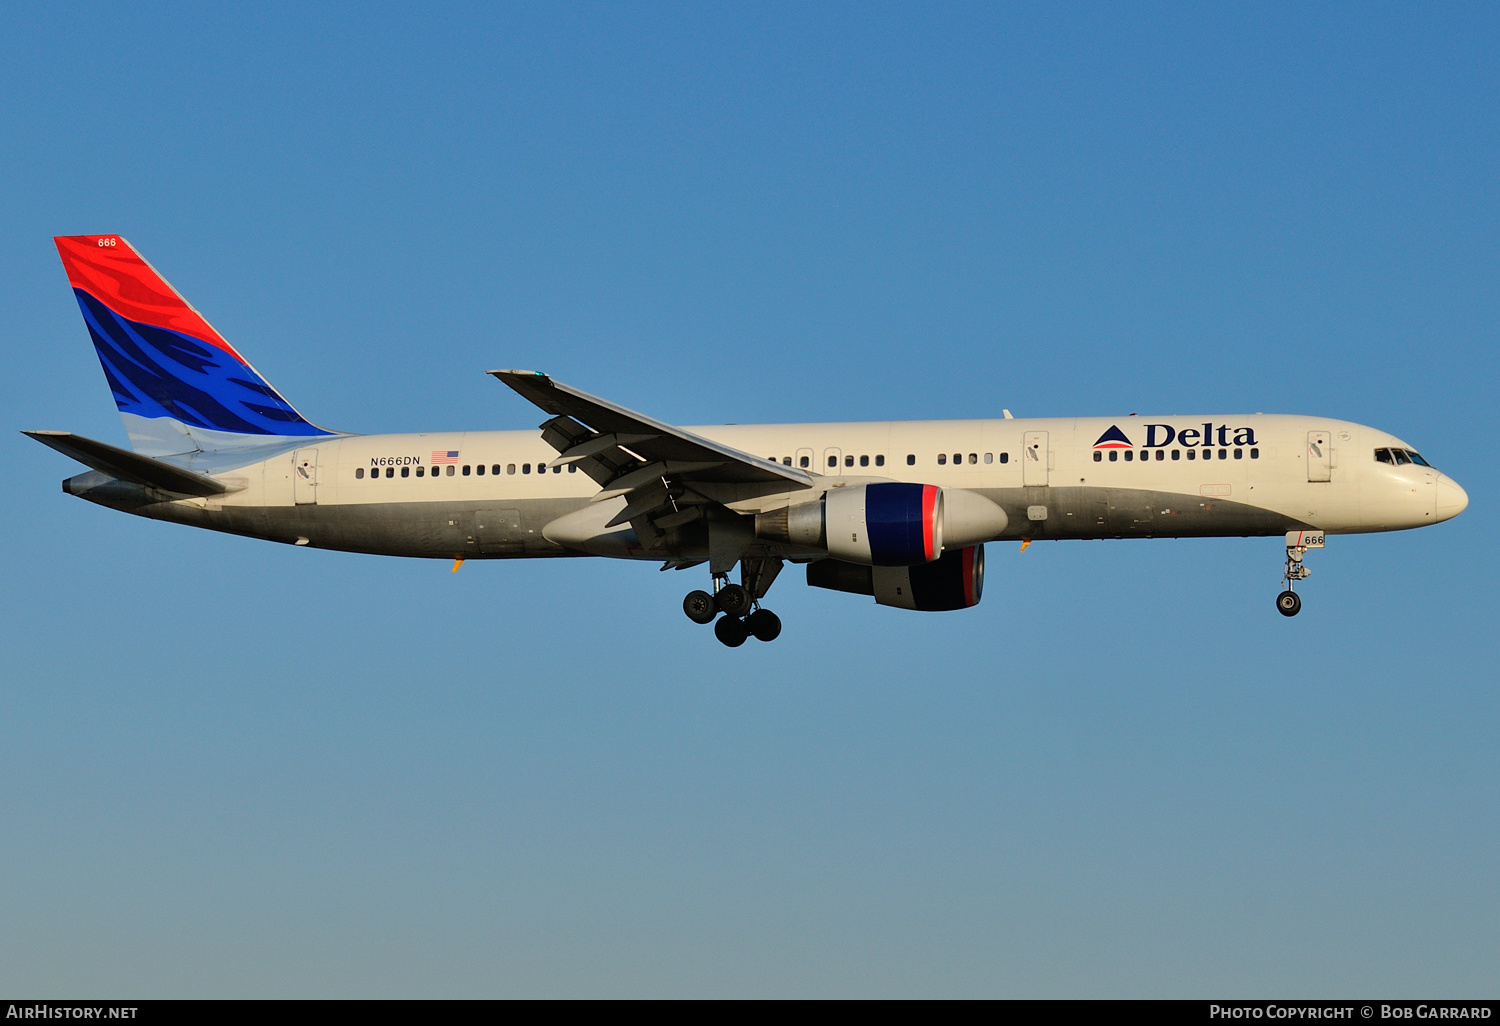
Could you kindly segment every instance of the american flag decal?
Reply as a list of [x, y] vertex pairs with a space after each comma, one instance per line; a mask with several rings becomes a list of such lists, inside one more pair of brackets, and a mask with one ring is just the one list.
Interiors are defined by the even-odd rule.
[[444, 451], [432, 451], [430, 458], [430, 463], [434, 465], [457, 463], [459, 458], [459, 450], [446, 450]]

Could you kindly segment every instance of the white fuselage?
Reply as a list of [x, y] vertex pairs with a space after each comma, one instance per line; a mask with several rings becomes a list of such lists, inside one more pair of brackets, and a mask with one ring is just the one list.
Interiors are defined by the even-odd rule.
[[[1306, 526], [1334, 534], [1408, 529], [1450, 519], [1468, 504], [1460, 486], [1431, 466], [1377, 462], [1376, 449], [1410, 447], [1385, 431], [1324, 417], [1235, 415], [708, 426], [688, 430], [745, 452], [811, 471], [819, 484], [873, 480], [907, 481], [978, 492], [1004, 508], [1010, 520], [1001, 537], [1073, 538], [1268, 535]], [[533, 430], [339, 436], [265, 452], [176, 458], [183, 467], [212, 475], [233, 489], [220, 496], [143, 504], [79, 478], [71, 492], [144, 515], [299, 544], [396, 555], [462, 558], [589, 554], [659, 558], [635, 545], [625, 528], [602, 529], [623, 498], [597, 504], [598, 538], [547, 529], [570, 514], [575, 525], [600, 487], [583, 472], [549, 465], [558, 455]], [[802, 502], [808, 490], [762, 487], [715, 498], [739, 513], [754, 513]]]

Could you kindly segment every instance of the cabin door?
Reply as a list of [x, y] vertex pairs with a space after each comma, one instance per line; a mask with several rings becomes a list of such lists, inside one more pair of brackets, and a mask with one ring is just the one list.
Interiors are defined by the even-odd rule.
[[1049, 461], [1048, 432], [1030, 431], [1024, 434], [1022, 455], [1023, 486], [1028, 487], [1045, 486], [1049, 484], [1048, 465]]
[[1309, 431], [1307, 437], [1307, 464], [1308, 482], [1331, 482], [1331, 437], [1328, 431]]
[[295, 504], [317, 504], [318, 469], [318, 450], [314, 448], [297, 450], [293, 455], [293, 491]]

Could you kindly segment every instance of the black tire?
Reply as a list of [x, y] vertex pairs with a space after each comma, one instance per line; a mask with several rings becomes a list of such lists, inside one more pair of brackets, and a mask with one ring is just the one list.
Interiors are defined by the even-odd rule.
[[720, 588], [716, 596], [718, 608], [731, 617], [741, 617], [749, 612], [753, 601], [750, 595], [743, 587], [733, 584], [729, 584]]
[[717, 615], [718, 610], [713, 596], [706, 591], [696, 590], [689, 593], [683, 600], [683, 608], [686, 615], [696, 623], [705, 624], [712, 622]]
[[1283, 615], [1289, 617], [1297, 615], [1301, 608], [1301, 599], [1294, 591], [1286, 590], [1279, 594], [1276, 601], [1278, 611]]
[[782, 625], [779, 617], [768, 609], [762, 608], [750, 614], [744, 621], [745, 627], [751, 635], [763, 642], [774, 641], [781, 633]]
[[738, 647], [744, 644], [747, 639], [748, 635], [744, 621], [735, 617], [726, 616], [719, 619], [715, 625], [714, 632], [718, 640], [727, 647]]

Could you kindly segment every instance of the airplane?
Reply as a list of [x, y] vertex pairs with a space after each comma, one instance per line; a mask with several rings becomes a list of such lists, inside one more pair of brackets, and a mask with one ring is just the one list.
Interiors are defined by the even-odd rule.
[[488, 371], [548, 416], [537, 430], [360, 435], [321, 428], [305, 418], [119, 235], [83, 235], [54, 239], [129, 437], [129, 450], [60, 430], [24, 432], [91, 469], [63, 481], [64, 492], [130, 514], [298, 546], [454, 561], [589, 556], [655, 561], [677, 571], [707, 563], [711, 586], [688, 593], [683, 611], [729, 647], [777, 638], [782, 621], [761, 602], [787, 562], [803, 566], [810, 586], [872, 597], [877, 604], [925, 612], [975, 607], [982, 598], [986, 542], [1078, 539], [1281, 536], [1287, 549], [1277, 610], [1294, 617], [1302, 606], [1294, 586], [1311, 574], [1302, 558], [1330, 535], [1403, 530], [1450, 520], [1467, 508], [1467, 493], [1404, 441], [1381, 430], [1330, 418], [1264, 414], [1046, 418], [898, 422], [675, 426], [526, 370]]

